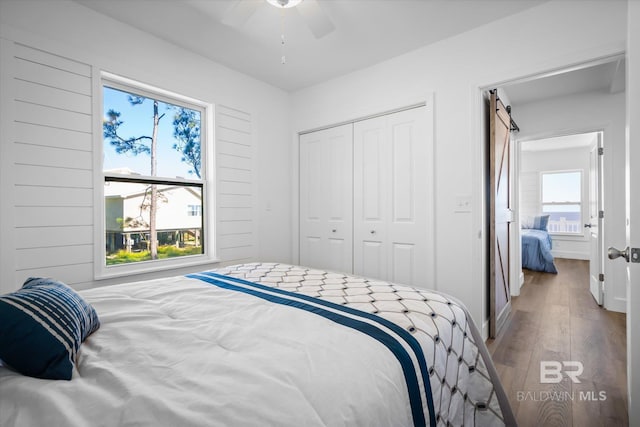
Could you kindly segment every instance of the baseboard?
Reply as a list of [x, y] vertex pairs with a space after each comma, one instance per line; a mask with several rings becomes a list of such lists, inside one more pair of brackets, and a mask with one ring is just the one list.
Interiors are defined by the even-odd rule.
[[523, 286], [525, 278], [524, 274], [521, 270], [519, 278], [520, 279], [519, 282], [519, 287], [521, 288]]
[[590, 254], [586, 253], [570, 251], [566, 251], [552, 250], [552, 255], [556, 258], [574, 259], [581, 260], [590, 260]]

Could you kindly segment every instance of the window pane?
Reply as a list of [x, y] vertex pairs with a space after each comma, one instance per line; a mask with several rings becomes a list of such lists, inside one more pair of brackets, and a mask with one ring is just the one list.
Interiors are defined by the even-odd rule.
[[[137, 95], [104, 86], [103, 91], [103, 110], [105, 115], [103, 123], [104, 145], [103, 171], [172, 178], [177, 177], [196, 179], [201, 178], [200, 139], [201, 115], [199, 111]], [[155, 153], [157, 158], [157, 166], [154, 171], [151, 164], [152, 138], [156, 135]]]
[[548, 231], [552, 233], [577, 233], [582, 234], [583, 230], [581, 215], [580, 205], [543, 205], [543, 213], [548, 213], [549, 215]]
[[[110, 265], [150, 260], [150, 217], [152, 186], [148, 184], [108, 181], [104, 183], [105, 205], [106, 264]], [[190, 255], [203, 254], [202, 187], [156, 184], [156, 226], [158, 245], [158, 259]], [[197, 211], [197, 215], [190, 214]]]
[[551, 173], [546, 173], [542, 175], [542, 203], [581, 202], [581, 171], [575, 172]]

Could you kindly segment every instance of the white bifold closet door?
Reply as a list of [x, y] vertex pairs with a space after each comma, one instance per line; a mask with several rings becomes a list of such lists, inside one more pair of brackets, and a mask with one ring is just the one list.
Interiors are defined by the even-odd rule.
[[353, 124], [348, 124], [306, 134], [300, 135], [300, 264], [321, 269], [351, 273], [353, 268]]
[[427, 213], [428, 153], [426, 115], [426, 106], [412, 109], [354, 123], [354, 162], [353, 166], [354, 188], [354, 242], [353, 261], [355, 274], [411, 285], [425, 286], [427, 282]]

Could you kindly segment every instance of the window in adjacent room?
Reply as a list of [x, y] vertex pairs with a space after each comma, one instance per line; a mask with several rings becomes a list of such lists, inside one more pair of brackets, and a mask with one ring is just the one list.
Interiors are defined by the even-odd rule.
[[189, 101], [182, 97], [173, 97], [163, 91], [154, 92], [152, 88], [126, 84], [119, 81], [103, 80], [102, 92], [103, 106], [102, 132], [104, 219], [104, 249], [103, 270], [108, 277], [113, 270], [140, 269], [139, 265], [146, 265], [143, 271], [165, 266], [179, 266], [207, 255], [206, 248], [212, 243], [207, 240], [205, 215], [214, 210], [206, 202], [206, 175], [205, 146], [207, 105]]
[[582, 216], [582, 171], [564, 171], [562, 172], [545, 172], [541, 173], [542, 206], [542, 212], [550, 215], [548, 226], [549, 233], [578, 234], [583, 235]]

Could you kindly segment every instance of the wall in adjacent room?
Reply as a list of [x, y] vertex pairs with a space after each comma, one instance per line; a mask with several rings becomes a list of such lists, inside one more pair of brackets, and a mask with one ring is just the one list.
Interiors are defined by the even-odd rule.
[[[553, 98], [514, 106], [514, 114], [522, 130], [517, 136], [518, 140], [526, 140], [593, 131], [603, 131], [604, 156], [603, 161], [603, 198], [605, 215], [604, 224], [604, 247], [620, 245], [625, 239], [625, 199], [624, 186], [619, 184], [624, 182], [626, 112], [625, 107], [625, 93], [610, 93], [606, 91], [600, 91]], [[605, 307], [610, 310], [626, 312], [626, 265], [605, 259], [604, 271], [606, 288], [605, 297]]]

